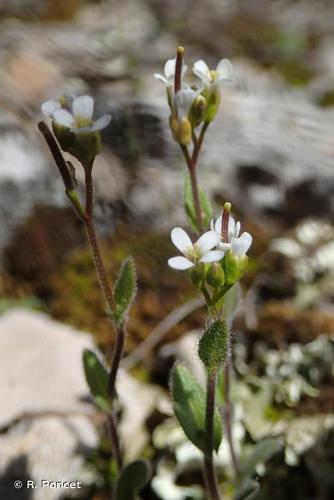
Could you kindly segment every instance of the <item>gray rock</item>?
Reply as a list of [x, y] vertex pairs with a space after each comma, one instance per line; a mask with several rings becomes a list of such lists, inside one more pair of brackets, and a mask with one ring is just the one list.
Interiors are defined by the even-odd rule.
[[[67, 494], [79, 495], [82, 491], [78, 488], [71, 490], [59, 488], [41, 487], [41, 480], [56, 481], [84, 481], [81, 474], [85, 456], [98, 444], [98, 435], [92, 420], [95, 411], [93, 406], [87, 402], [88, 390], [83, 373], [81, 360], [83, 348], [95, 349], [90, 336], [54, 321], [42, 314], [26, 310], [17, 309], [5, 313], [0, 319], [0, 403], [1, 407], [0, 426], [3, 432], [0, 437], [1, 454], [0, 459], [0, 497], [8, 499], [32, 498], [33, 500], [58, 499]], [[14, 480], [23, 480], [23, 488], [15, 495]], [[26, 480], [33, 480], [36, 488], [26, 489]]]
[[92, 414], [91, 407], [85, 400], [89, 391], [84, 378], [81, 361], [83, 348], [94, 348], [93, 342], [88, 334], [80, 333], [69, 327], [54, 321], [42, 314], [26, 310], [15, 309], [5, 313], [0, 319], [0, 404], [2, 408], [0, 418], [0, 428], [4, 428], [14, 421], [26, 415], [50, 412]]
[[[71, 498], [81, 498], [86, 486], [83, 468], [85, 457], [91, 450], [97, 446], [97, 435], [95, 429], [86, 417], [78, 415], [73, 416], [45, 416], [30, 420], [26, 419], [15, 425], [5, 434], [0, 436], [1, 455], [0, 460], [0, 497], [7, 500], [22, 500], [28, 498], [32, 500], [56, 500], [64, 497]], [[76, 487], [70, 488], [66, 485], [56, 488], [52, 485], [44, 482], [74, 482]], [[23, 487], [15, 490], [13, 483], [18, 480], [22, 481]]]

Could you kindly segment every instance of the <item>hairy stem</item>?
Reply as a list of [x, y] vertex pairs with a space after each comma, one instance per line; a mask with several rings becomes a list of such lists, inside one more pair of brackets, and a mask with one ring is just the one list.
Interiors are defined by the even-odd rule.
[[204, 467], [205, 483], [210, 500], [222, 500], [219, 492], [213, 460], [214, 446], [213, 438], [214, 422], [215, 399], [216, 387], [216, 383], [217, 371], [212, 371], [208, 373], [207, 380], [207, 392], [206, 413], [205, 424], [206, 446], [206, 452], [204, 455]]
[[225, 365], [224, 382], [224, 401], [225, 405], [224, 408], [225, 426], [228, 444], [230, 452], [231, 459], [235, 474], [237, 476], [239, 475], [240, 469], [239, 461], [235, 452], [233, 437], [232, 422], [233, 424], [233, 405], [230, 398], [230, 379], [231, 361], [229, 357]]
[[[92, 167], [85, 167], [86, 203], [86, 210], [84, 220], [87, 234], [91, 249], [92, 256], [101, 290], [106, 304], [109, 315], [112, 316], [113, 306], [113, 296], [112, 291], [104, 264], [96, 232], [93, 215], [94, 207], [94, 199], [92, 175]], [[112, 401], [115, 395], [115, 384], [118, 370], [123, 351], [125, 333], [123, 328], [118, 328], [114, 325], [116, 333], [116, 337], [109, 377], [109, 394]], [[119, 470], [121, 470], [123, 463], [117, 427], [117, 420], [114, 409], [109, 415], [108, 413], [108, 426], [113, 456], [117, 464]]]

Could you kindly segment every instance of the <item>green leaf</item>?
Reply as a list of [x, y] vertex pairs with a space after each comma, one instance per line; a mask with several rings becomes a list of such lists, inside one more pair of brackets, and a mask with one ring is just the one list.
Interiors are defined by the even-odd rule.
[[259, 490], [259, 483], [255, 480], [248, 479], [242, 483], [238, 488], [235, 495], [235, 500], [251, 500], [255, 497]]
[[[178, 420], [184, 432], [190, 441], [202, 451], [206, 452], [205, 427], [205, 415], [206, 399], [204, 390], [199, 384], [188, 368], [180, 364], [175, 364], [172, 370], [171, 377], [171, 389], [175, 416]], [[218, 410], [216, 410], [214, 420], [214, 448], [217, 452], [222, 438], [222, 422]]]
[[254, 472], [257, 466], [258, 465], [264, 463], [276, 453], [281, 449], [282, 445], [281, 441], [276, 438], [266, 438], [255, 445], [252, 450], [243, 460], [241, 466], [241, 470], [239, 478], [241, 482], [250, 477]]
[[94, 398], [97, 405], [104, 411], [108, 412], [111, 410], [109, 401], [108, 388], [108, 373], [107, 371], [95, 353], [87, 349], [85, 349], [83, 353], [83, 362], [85, 377], [91, 393]]
[[135, 298], [137, 286], [136, 283], [136, 273], [134, 261], [130, 256], [123, 263], [121, 267], [113, 290], [114, 302], [115, 304], [113, 314], [113, 318], [117, 326], [121, 326], [126, 319], [129, 309]]
[[224, 365], [228, 353], [229, 343], [228, 329], [225, 320], [219, 319], [212, 322], [205, 330], [199, 342], [198, 355], [208, 371], [209, 372], [218, 369]]
[[122, 472], [117, 482], [115, 492], [115, 500], [134, 500], [138, 499], [137, 494], [147, 483], [150, 477], [150, 468], [147, 462], [140, 460], [136, 460], [125, 467]]
[[[188, 173], [185, 175], [184, 190], [184, 205], [186, 214], [190, 225], [195, 231], [199, 231], [199, 228], [197, 226], [196, 216], [191, 185], [190, 175]], [[208, 227], [211, 219], [212, 219], [212, 210], [210, 202], [205, 192], [199, 189], [199, 197], [203, 219], [203, 223], [204, 227]]]

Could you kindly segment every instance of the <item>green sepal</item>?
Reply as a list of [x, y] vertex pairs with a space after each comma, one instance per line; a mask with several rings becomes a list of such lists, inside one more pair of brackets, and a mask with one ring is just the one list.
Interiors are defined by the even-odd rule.
[[80, 161], [84, 167], [90, 167], [92, 164], [95, 158], [101, 151], [101, 140], [99, 132], [90, 132], [74, 133], [67, 127], [60, 125], [53, 120], [52, 125], [53, 131], [62, 150], [69, 153]]
[[[185, 176], [184, 189], [184, 205], [186, 214], [190, 225], [195, 231], [200, 232], [200, 228], [198, 228], [197, 224], [196, 215], [193, 197], [191, 186], [191, 181], [188, 172]], [[212, 218], [212, 210], [211, 205], [209, 199], [205, 193], [200, 188], [199, 193], [199, 197], [202, 215], [202, 221], [204, 226], [208, 227]]]
[[85, 376], [88, 385], [91, 393], [98, 407], [104, 411], [108, 412], [112, 410], [111, 409], [108, 391], [108, 380], [109, 376], [107, 371], [95, 353], [87, 349], [83, 350], [83, 364]]
[[137, 287], [136, 280], [137, 282], [135, 265], [132, 257], [128, 257], [123, 263], [121, 267], [113, 289], [114, 306], [113, 315], [113, 319], [118, 327], [122, 325], [126, 321], [130, 306], [131, 306], [135, 298]]
[[224, 365], [228, 354], [229, 344], [228, 329], [225, 321], [221, 319], [217, 319], [208, 325], [203, 334], [199, 342], [198, 353], [199, 357], [205, 366], [208, 372], [216, 371], [217, 370]]
[[189, 277], [191, 282], [195, 288], [201, 289], [206, 278], [207, 271], [207, 267], [204, 263], [199, 263], [198, 265], [191, 268], [188, 272]]
[[148, 483], [151, 473], [150, 466], [146, 461], [142, 460], [137, 460], [127, 465], [124, 469], [123, 469], [119, 478], [116, 485], [115, 492], [115, 500], [137, 500], [138, 498], [137, 493]]
[[[206, 399], [204, 390], [199, 384], [188, 368], [178, 363], [174, 365], [171, 374], [171, 389], [174, 411], [176, 417], [185, 434], [190, 441], [203, 452], [206, 453], [205, 424], [205, 417]], [[218, 411], [216, 408], [214, 418], [214, 450], [218, 451], [222, 438], [222, 422]]]

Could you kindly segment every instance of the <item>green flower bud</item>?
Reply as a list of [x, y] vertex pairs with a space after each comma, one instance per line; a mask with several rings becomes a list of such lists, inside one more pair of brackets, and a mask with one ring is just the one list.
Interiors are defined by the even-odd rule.
[[209, 90], [208, 92], [207, 99], [207, 107], [205, 115], [205, 121], [209, 121], [209, 122], [213, 120], [217, 114], [219, 109], [221, 97], [221, 93], [218, 84], [213, 84]]
[[204, 119], [207, 105], [205, 97], [203, 95], [199, 95], [195, 100], [195, 101], [190, 110], [189, 117], [189, 119], [193, 127], [195, 127], [202, 123]]
[[240, 279], [240, 259], [233, 255], [231, 251], [230, 251], [225, 255], [224, 260], [224, 265], [226, 281], [226, 284], [231, 285], [232, 285], [237, 281]]
[[225, 274], [224, 270], [220, 264], [218, 263], [213, 263], [210, 267], [207, 274], [206, 280], [208, 284], [214, 288], [219, 288], [223, 286], [225, 282]]

